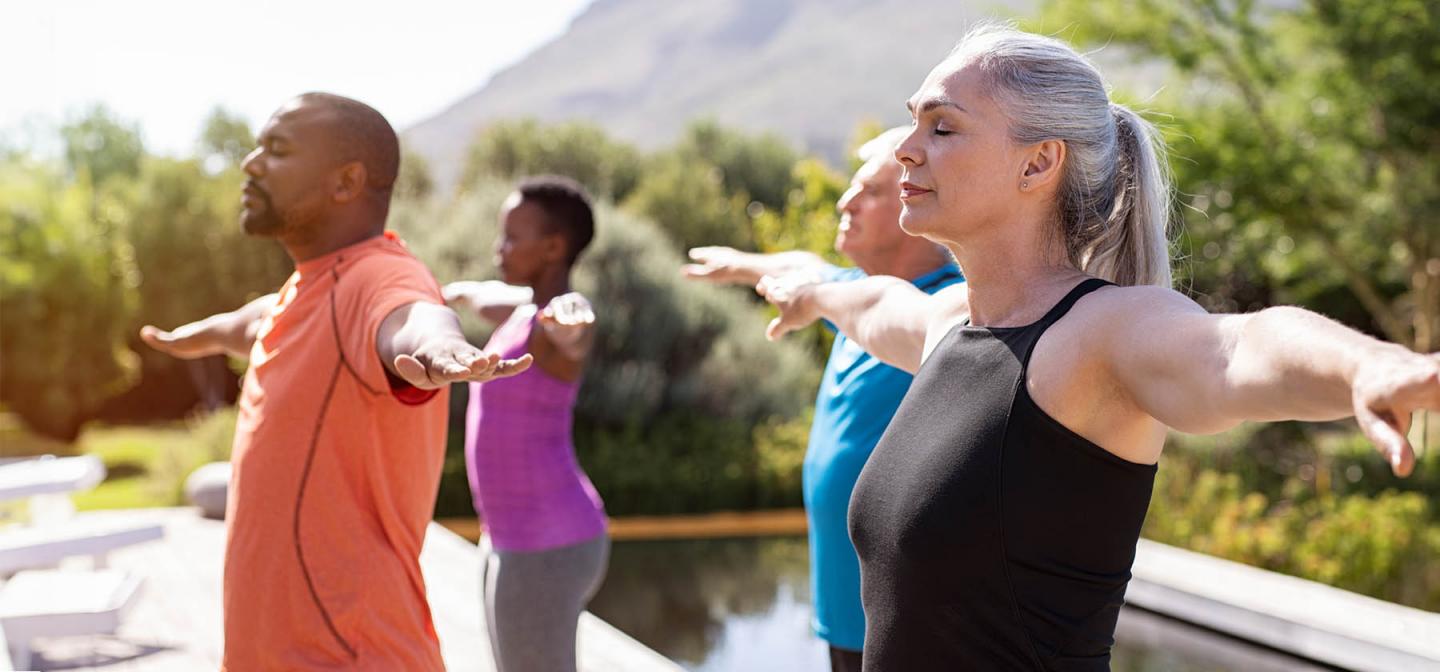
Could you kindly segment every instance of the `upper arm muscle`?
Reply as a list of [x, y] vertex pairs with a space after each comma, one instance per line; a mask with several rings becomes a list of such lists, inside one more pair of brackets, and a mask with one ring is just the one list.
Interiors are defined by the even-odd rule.
[[1212, 315], [1187, 298], [1171, 290], [1151, 287], [1118, 288], [1097, 296], [1099, 312], [1094, 317], [1107, 370], [1136, 407], [1167, 426], [1189, 433], [1214, 433], [1234, 426], [1239, 421], [1228, 380], [1236, 323], [1245, 316]]

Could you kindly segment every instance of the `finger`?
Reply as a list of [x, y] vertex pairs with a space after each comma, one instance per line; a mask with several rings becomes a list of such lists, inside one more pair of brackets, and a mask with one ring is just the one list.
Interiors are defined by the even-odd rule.
[[469, 365], [466, 374], [467, 377], [478, 375], [488, 375], [497, 365], [501, 360], [497, 353], [480, 351], [475, 358]]
[[477, 382], [484, 382], [515, 375], [529, 368], [534, 358], [528, 353], [516, 359], [502, 360], [492, 370], [482, 373], [472, 375], [469, 380]]
[[766, 336], [769, 341], [778, 341], [790, 330], [784, 322], [782, 317], [776, 317], [769, 322], [766, 331]]
[[520, 373], [529, 368], [533, 361], [533, 356], [527, 353], [516, 359], [504, 360], [499, 363], [495, 369], [494, 374], [497, 377], [505, 377], [514, 375]]
[[755, 292], [768, 300], [769, 298], [769, 294], [774, 284], [775, 280], [772, 276], [766, 275], [767, 276], [762, 276], [755, 286]]
[[157, 348], [161, 343], [165, 343], [174, 339], [173, 335], [150, 325], [144, 325], [139, 332], [142, 341]]
[[588, 305], [577, 303], [572, 303], [565, 306], [561, 311], [557, 311], [557, 321], [566, 326], [580, 326], [593, 321], [593, 312], [589, 309]]
[[403, 354], [396, 357], [393, 364], [397, 374], [408, 383], [413, 386], [424, 389], [430, 389], [436, 387], [428, 378], [426, 367], [416, 358], [407, 354]]
[[162, 330], [152, 326], [146, 325], [140, 331], [141, 340], [149, 347], [159, 352], [173, 356], [177, 356], [177, 338], [173, 333]]
[[689, 249], [687, 254], [690, 259], [703, 263], [718, 252], [724, 248], [717, 246], [702, 246]]
[[576, 324], [582, 324], [586, 325], [593, 324], [596, 320], [596, 316], [593, 310], [590, 306], [586, 305], [578, 309], [575, 316]]
[[693, 279], [705, 279], [714, 273], [715, 269], [711, 266], [700, 264], [687, 264], [680, 267], [682, 276]]
[[1414, 454], [1413, 449], [1399, 428], [1400, 424], [1390, 417], [1388, 413], [1378, 413], [1363, 404], [1356, 407], [1356, 418], [1363, 432], [1387, 461], [1396, 475], [1401, 477], [1408, 476], [1414, 465]]

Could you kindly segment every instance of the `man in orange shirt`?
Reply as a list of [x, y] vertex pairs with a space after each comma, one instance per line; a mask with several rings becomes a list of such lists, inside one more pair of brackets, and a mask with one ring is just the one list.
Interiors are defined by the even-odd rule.
[[277, 238], [297, 265], [280, 293], [264, 296], [239, 309], [165, 332], [147, 325], [140, 334], [150, 346], [184, 359], [225, 352], [249, 359], [232, 453], [233, 473], [228, 494], [224, 592], [225, 653], [221, 668], [235, 671], [313, 669], [382, 670], [444, 670], [418, 559], [433, 507], [443, 460], [449, 383], [510, 376], [529, 366], [530, 357], [503, 361], [468, 344], [431, 274], [384, 225], [399, 164], [399, 142], [389, 123], [373, 108], [343, 97], [312, 92], [288, 102], [268, 122], [242, 167], [247, 175], [240, 223], [248, 234]]

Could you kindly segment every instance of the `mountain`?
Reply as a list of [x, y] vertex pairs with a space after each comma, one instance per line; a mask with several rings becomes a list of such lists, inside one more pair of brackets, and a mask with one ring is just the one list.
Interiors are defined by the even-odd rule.
[[746, 131], [775, 131], [795, 146], [839, 165], [853, 129], [864, 119], [891, 125], [909, 121], [903, 103], [973, 22], [986, 17], [1024, 16], [1031, 8], [1032, 0], [1007, 0], [1003, 3], [957, 0], [706, 0], [697, 3], [668, 0], [597, 0], [577, 17], [566, 32], [448, 108], [404, 132], [405, 146], [428, 159], [438, 183], [449, 186], [458, 178], [469, 142], [489, 121], [530, 116], [545, 121], [581, 119], [596, 123], [615, 136], [649, 149], [669, 143], [693, 119], [705, 116]]

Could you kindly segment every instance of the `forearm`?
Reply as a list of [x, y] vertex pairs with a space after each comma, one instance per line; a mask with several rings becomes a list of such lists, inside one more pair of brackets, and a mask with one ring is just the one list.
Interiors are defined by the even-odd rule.
[[778, 253], [747, 253], [731, 265], [736, 274], [735, 282], [742, 284], [754, 284], [766, 275], [775, 277], [800, 272], [819, 272], [830, 265], [816, 254], [803, 251], [790, 251]]
[[913, 372], [919, 369], [930, 312], [928, 304], [930, 297], [903, 280], [886, 276], [875, 276], [854, 281], [817, 284], [810, 291], [812, 305], [819, 316], [830, 321], [842, 333], [853, 340], [865, 351], [898, 368]]
[[229, 330], [225, 332], [225, 351], [232, 356], [243, 359], [247, 358], [267, 313], [277, 304], [279, 297], [275, 292], [257, 298], [232, 313], [233, 319]]
[[444, 297], [448, 305], [485, 317], [491, 312], [497, 309], [511, 309], [529, 303], [533, 300], [533, 292], [530, 288], [509, 285], [503, 282], [492, 280], [488, 281], [458, 281], [447, 284], [443, 289]]
[[458, 315], [448, 307], [432, 303], [417, 302], [395, 310], [382, 324], [377, 339], [377, 353], [385, 367], [393, 374], [399, 374], [394, 365], [396, 358], [403, 355], [413, 357], [427, 348], [434, 349], [439, 345], [449, 343], [462, 344], [466, 342], [461, 327]]
[[1225, 376], [1231, 412], [1243, 420], [1267, 421], [1282, 420], [1331, 420], [1353, 415], [1352, 391], [1361, 362], [1387, 350], [1409, 352], [1400, 346], [1379, 341], [1312, 312], [1292, 307], [1276, 307], [1241, 317], [1230, 328], [1233, 346]]
[[168, 333], [153, 331], [160, 340], [152, 344], [179, 358], [211, 357], [218, 354], [227, 354], [231, 357], [248, 358], [266, 311], [275, 305], [276, 295], [268, 294], [238, 308], [183, 325]]
[[774, 275], [778, 273], [786, 273], [804, 271], [819, 271], [830, 265], [818, 255], [810, 252], [802, 251], [791, 251], [757, 256], [765, 257], [774, 270], [766, 270], [765, 275]]

